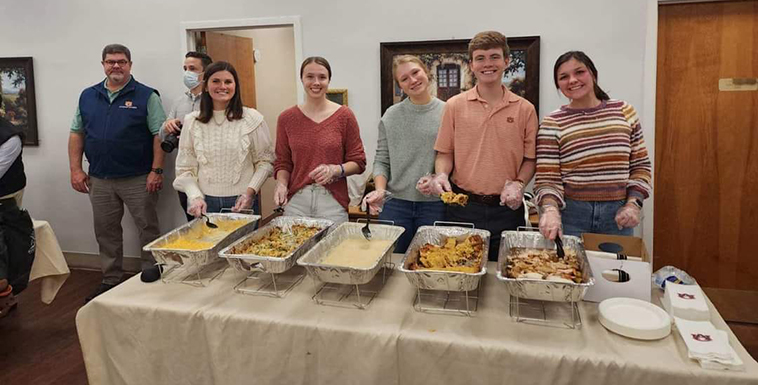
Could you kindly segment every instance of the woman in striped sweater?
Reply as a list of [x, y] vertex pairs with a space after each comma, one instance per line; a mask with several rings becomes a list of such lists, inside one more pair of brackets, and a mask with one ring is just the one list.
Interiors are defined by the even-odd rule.
[[537, 137], [537, 164], [535, 190], [541, 211], [539, 227], [542, 234], [551, 240], [563, 234], [578, 236], [586, 232], [622, 235], [631, 235], [634, 227], [639, 225], [642, 203], [651, 193], [651, 166], [638, 117], [634, 108], [624, 101], [611, 99], [597, 84], [598, 72], [590, 58], [581, 51], [570, 51], [560, 56], [554, 65], [554, 83], [571, 102], [543, 118]]

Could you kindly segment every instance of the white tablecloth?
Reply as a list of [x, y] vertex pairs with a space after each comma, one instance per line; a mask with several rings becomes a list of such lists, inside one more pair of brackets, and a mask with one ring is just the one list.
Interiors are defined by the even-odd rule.
[[70, 274], [70, 271], [53, 230], [47, 221], [39, 220], [33, 220], [33, 225], [35, 232], [36, 251], [30, 274], [30, 281], [40, 279], [41, 285], [41, 300], [46, 304], [50, 304], [54, 299], [60, 289]]
[[[420, 313], [411, 308], [416, 291], [397, 270], [367, 310], [319, 306], [310, 299], [316, 288], [308, 277], [283, 299], [242, 295], [231, 290], [239, 278], [231, 268], [207, 287], [198, 288], [180, 284], [143, 283], [136, 276], [82, 307], [77, 315], [77, 326], [90, 384], [424, 384], [482, 384], [505, 383], [542, 384], [758, 384], [758, 365], [729, 331], [730, 341], [748, 368], [746, 372], [721, 372], [704, 370], [688, 359], [685, 345], [676, 332], [659, 341], [636, 341], [609, 332], [597, 322], [597, 304], [581, 303], [582, 329], [576, 330], [517, 323], [509, 317], [507, 290], [495, 277], [493, 267], [485, 277], [479, 309], [473, 318]], [[714, 324], [721, 329], [728, 328], [711, 304]]]

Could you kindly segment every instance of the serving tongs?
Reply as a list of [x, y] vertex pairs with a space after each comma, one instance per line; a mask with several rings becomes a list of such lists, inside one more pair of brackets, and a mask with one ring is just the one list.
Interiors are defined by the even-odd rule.
[[563, 246], [562, 240], [561, 240], [560, 236], [556, 236], [555, 240], [554, 241], [556, 245], [556, 249], [557, 255], [562, 260], [565, 256], [565, 252]]

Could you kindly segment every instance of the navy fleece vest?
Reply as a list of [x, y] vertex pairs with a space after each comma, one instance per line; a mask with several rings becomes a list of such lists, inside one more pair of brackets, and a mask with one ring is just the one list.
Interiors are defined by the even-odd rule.
[[[20, 153], [0, 180], [0, 196], [5, 196], [23, 189], [26, 185], [26, 177], [24, 172], [24, 168], [22, 160], [22, 155]], [[14, 125], [8, 121], [0, 117], [0, 145], [2, 145], [14, 136], [19, 136], [23, 143], [23, 132], [21, 128]]]
[[147, 106], [150, 95], [157, 91], [138, 82], [133, 77], [119, 93], [111, 104], [103, 81], [84, 90], [79, 98], [79, 105], [85, 136], [84, 152], [90, 164], [88, 174], [103, 179], [131, 177], [149, 173], [152, 167], [153, 155], [153, 137], [147, 125]]

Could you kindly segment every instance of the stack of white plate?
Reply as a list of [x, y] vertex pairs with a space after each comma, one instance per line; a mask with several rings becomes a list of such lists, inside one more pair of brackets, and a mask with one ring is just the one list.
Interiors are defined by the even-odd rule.
[[604, 327], [613, 332], [631, 338], [645, 340], [654, 340], [663, 338], [669, 335], [671, 331], [671, 319], [666, 311], [648, 302], [631, 298], [611, 298], [603, 301], [599, 304], [599, 321]]

